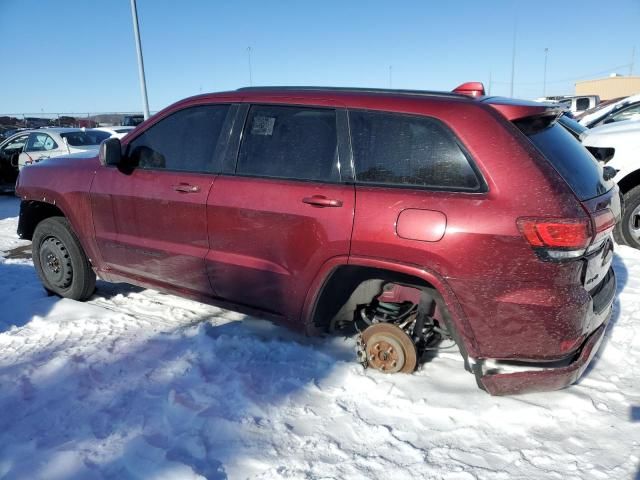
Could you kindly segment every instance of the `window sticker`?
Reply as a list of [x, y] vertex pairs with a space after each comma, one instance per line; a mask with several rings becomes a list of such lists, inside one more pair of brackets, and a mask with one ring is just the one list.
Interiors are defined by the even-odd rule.
[[276, 118], [275, 117], [257, 116], [253, 119], [251, 134], [258, 135], [271, 136], [273, 133], [274, 126]]

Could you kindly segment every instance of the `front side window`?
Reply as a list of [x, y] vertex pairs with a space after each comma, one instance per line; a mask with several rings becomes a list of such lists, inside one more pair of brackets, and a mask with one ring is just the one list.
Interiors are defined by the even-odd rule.
[[390, 113], [353, 111], [349, 115], [357, 182], [375, 184], [422, 187], [447, 190], [479, 191], [481, 184], [466, 155], [456, 141], [452, 133], [440, 122], [429, 117]]
[[162, 169], [197, 172], [212, 172], [214, 168], [214, 151], [229, 109], [229, 105], [207, 105], [188, 108], [179, 111], [159, 121], [133, 140], [128, 146], [128, 156], [133, 165], [148, 169]]
[[9, 142], [3, 147], [3, 151], [13, 151], [22, 150], [27, 140], [28, 136], [29, 135], [22, 135], [17, 137]]
[[340, 168], [337, 147], [336, 112], [331, 109], [280, 106], [251, 106], [245, 126], [237, 164], [236, 173], [242, 175], [334, 182], [340, 181]]
[[29, 137], [25, 151], [28, 152], [33, 152], [54, 150], [58, 147], [55, 141], [49, 135], [42, 133], [32, 133]]

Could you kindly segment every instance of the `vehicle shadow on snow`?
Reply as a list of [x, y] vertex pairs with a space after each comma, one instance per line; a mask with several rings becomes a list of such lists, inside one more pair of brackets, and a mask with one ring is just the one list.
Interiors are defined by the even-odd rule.
[[[323, 344], [321, 339], [310, 339], [263, 321], [249, 319], [216, 325], [216, 317], [201, 316], [190, 326], [144, 338], [122, 336], [111, 345], [55, 351], [53, 347], [43, 347], [19, 364], [0, 367], [0, 411], [12, 411], [14, 415], [0, 417], [0, 465], [11, 466], [4, 473], [11, 478], [50, 478], [54, 472], [47, 470], [64, 458], [65, 478], [94, 478], [135, 479], [166, 475], [170, 477], [190, 477], [192, 470], [208, 479], [227, 479], [225, 467], [230, 462], [260, 468], [259, 459], [266, 454], [272, 459], [281, 453], [261, 451], [275, 431], [287, 432], [295, 428], [287, 422], [287, 409], [294, 408], [289, 399], [317, 389], [340, 362], [352, 362], [353, 352], [351, 344], [335, 341]], [[316, 420], [312, 404], [302, 411], [296, 408], [295, 416]], [[286, 449], [281, 459], [286, 465]]]
[[20, 327], [25, 325], [35, 316], [46, 316], [60, 298], [48, 296], [41, 284], [32, 265], [7, 262], [0, 257], [0, 274], [3, 284], [0, 294], [0, 333], [14, 327]]
[[20, 207], [20, 199], [16, 197], [13, 193], [8, 194], [4, 194], [0, 193], [0, 221], [5, 219], [14, 217], [18, 216]]
[[620, 317], [621, 311], [621, 305], [618, 297], [625, 287], [628, 281], [628, 270], [624, 263], [623, 259], [618, 254], [614, 254], [613, 262], [613, 266], [616, 276], [617, 285], [616, 286], [616, 296], [613, 305], [612, 314], [601, 345], [596, 355], [587, 367], [581, 378], [577, 383], [581, 383], [583, 379], [587, 378], [592, 370], [596, 367], [600, 359], [602, 353], [605, 349], [612, 334], [612, 331]]

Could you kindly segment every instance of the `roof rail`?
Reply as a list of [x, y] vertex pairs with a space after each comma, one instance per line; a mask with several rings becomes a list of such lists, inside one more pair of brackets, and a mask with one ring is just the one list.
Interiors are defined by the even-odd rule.
[[452, 92], [440, 91], [416, 90], [400, 89], [372, 88], [342, 87], [308, 86], [257, 86], [255, 87], [245, 87], [239, 88], [235, 91], [257, 92], [280, 91], [317, 91], [330, 92], [353, 93], [369, 93], [392, 94], [396, 94], [418, 96], [432, 96], [462, 98], [469, 99], [468, 95], [461, 94]]

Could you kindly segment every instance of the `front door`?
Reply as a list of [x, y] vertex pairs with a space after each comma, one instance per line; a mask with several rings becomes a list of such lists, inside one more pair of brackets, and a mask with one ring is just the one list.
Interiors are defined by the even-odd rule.
[[91, 197], [96, 238], [104, 265], [111, 270], [157, 283], [206, 294], [212, 294], [210, 283], [205, 270], [204, 261], [208, 248], [206, 201], [215, 179], [215, 152], [229, 109], [229, 105], [205, 105], [183, 109], [163, 118], [135, 137], [124, 147], [130, 170], [108, 167], [99, 167], [91, 191]]
[[208, 224], [211, 249], [206, 262], [216, 296], [240, 304], [256, 308], [294, 320], [298, 319], [310, 284], [324, 262], [333, 257], [348, 256], [354, 213], [354, 187], [351, 183], [351, 173], [341, 168], [336, 110], [326, 108], [255, 105], [250, 108], [246, 119], [234, 173], [218, 177], [208, 201]]

